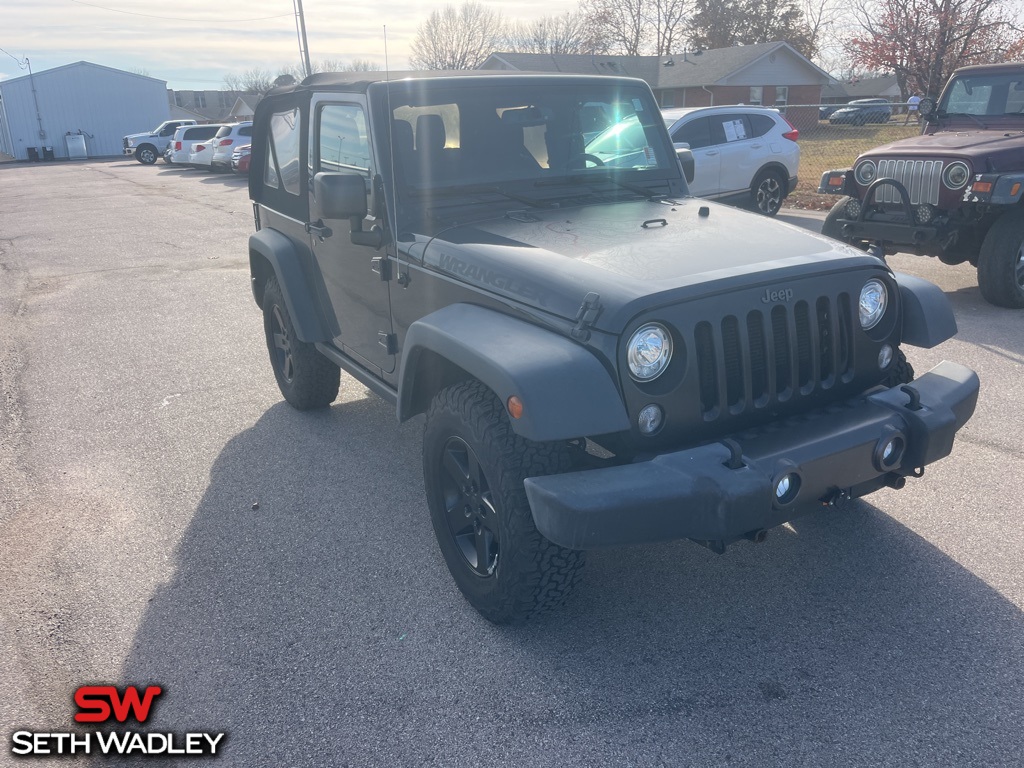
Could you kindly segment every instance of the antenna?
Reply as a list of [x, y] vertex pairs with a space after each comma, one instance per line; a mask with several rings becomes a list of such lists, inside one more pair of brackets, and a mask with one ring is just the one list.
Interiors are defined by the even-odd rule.
[[403, 275], [401, 267], [401, 252], [399, 244], [400, 229], [398, 223], [396, 156], [393, 132], [393, 114], [391, 101], [390, 74], [386, 25], [383, 25], [384, 50], [385, 58], [385, 76], [387, 99], [387, 130], [391, 167], [391, 224], [393, 228], [393, 237], [395, 245], [395, 254], [398, 270], [398, 281], [403, 287], [408, 284], [408, 273]]

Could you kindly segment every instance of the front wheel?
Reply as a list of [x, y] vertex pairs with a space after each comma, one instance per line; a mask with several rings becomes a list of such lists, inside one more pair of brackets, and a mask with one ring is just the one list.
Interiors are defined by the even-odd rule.
[[466, 381], [439, 392], [427, 413], [423, 444], [424, 482], [432, 523], [441, 553], [460, 591], [479, 613], [496, 624], [517, 624], [560, 604], [575, 584], [584, 562], [584, 553], [562, 548], [545, 539], [536, 529], [523, 485], [525, 478], [569, 470], [571, 459], [567, 444], [531, 442], [515, 434], [500, 400], [479, 381]]
[[755, 180], [752, 186], [752, 201], [757, 211], [762, 214], [770, 217], [776, 215], [780, 209], [785, 196], [784, 189], [785, 180], [775, 171], [762, 171]]
[[300, 411], [326, 407], [336, 399], [340, 386], [340, 369], [316, 350], [314, 345], [300, 340], [297, 336], [279, 284], [276, 278], [271, 278], [265, 287], [263, 305], [265, 335], [272, 366], [280, 391], [288, 403]]
[[1017, 309], [1024, 308], [1024, 216], [1018, 209], [1005, 212], [992, 226], [982, 244], [978, 260], [978, 282], [983, 297], [990, 303], [997, 306]]
[[136, 150], [135, 156], [138, 162], [142, 164], [151, 165], [155, 163], [157, 159], [157, 153], [155, 148], [149, 145], [143, 145]]

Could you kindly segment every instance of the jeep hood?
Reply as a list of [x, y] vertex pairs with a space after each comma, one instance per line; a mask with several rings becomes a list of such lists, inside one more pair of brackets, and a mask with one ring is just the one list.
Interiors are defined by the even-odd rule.
[[153, 138], [158, 138], [158, 135], [154, 133], [142, 132], [143, 133], [130, 134], [123, 137], [124, 139], [133, 140]]
[[979, 127], [955, 131], [943, 131], [933, 134], [925, 134], [901, 140], [877, 147], [863, 154], [862, 157], [873, 157], [891, 155], [906, 156], [919, 156], [954, 155], [966, 158], [982, 158], [1015, 150], [1024, 153], [1024, 133], [1019, 127], [1013, 130], [1003, 129], [995, 129], [983, 130]]
[[878, 260], [858, 250], [782, 222], [691, 197], [682, 201], [619, 203], [573, 208], [511, 213], [499, 218], [445, 229], [409, 250], [410, 257], [422, 259], [424, 265], [503, 297], [573, 320], [587, 293], [598, 293], [603, 308], [595, 327], [616, 333], [638, 311], [711, 294], [857, 267], [880, 268]]

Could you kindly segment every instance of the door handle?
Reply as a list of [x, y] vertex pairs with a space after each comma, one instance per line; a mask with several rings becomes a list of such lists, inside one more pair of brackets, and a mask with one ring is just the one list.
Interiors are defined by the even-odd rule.
[[305, 225], [305, 230], [307, 234], [311, 234], [317, 237], [321, 242], [332, 236], [333, 232], [330, 228], [323, 224], [322, 220], [319, 220], [316, 224], [307, 222]]
[[719, 154], [719, 150], [713, 150], [711, 151], [706, 151], [704, 154], [707, 156], [715, 156]]

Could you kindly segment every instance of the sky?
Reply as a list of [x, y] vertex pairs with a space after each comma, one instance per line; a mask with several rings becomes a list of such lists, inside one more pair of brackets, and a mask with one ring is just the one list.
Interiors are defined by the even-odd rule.
[[[33, 73], [79, 61], [142, 73], [167, 82], [173, 89], [200, 90], [224, 88], [224, 76], [258, 68], [276, 73], [283, 67], [300, 63], [293, 0], [247, 0], [243, 3], [214, 3], [197, 0], [151, 1], [131, 0], [0, 0], [0, 80], [28, 74], [18, 63], [28, 57]], [[446, 2], [417, 3], [398, 0], [366, 0], [353, 4], [329, 0], [303, 0], [310, 58], [339, 60], [368, 59], [385, 66], [384, 25], [387, 29], [388, 64], [392, 70], [407, 69], [410, 46], [420, 23]], [[499, 10], [506, 18], [527, 20], [576, 9], [578, 0], [481, 0], [482, 4]]]

